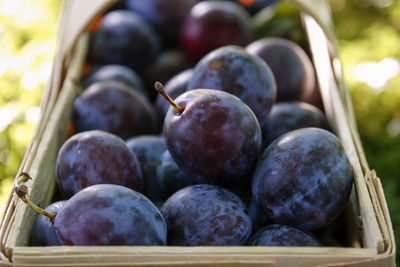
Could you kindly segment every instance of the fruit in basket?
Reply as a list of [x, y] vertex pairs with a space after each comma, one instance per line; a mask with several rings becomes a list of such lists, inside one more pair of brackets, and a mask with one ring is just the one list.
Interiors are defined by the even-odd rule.
[[[31, 246], [57, 246], [62, 244], [57, 235], [54, 226], [53, 222], [47, 217], [41, 214], [39, 214], [36, 220], [31, 232], [30, 243]], [[63, 201], [59, 201], [52, 203], [47, 207], [46, 207], [45, 211], [55, 214], [57, 214], [59, 210], [63, 207], [66, 201], [64, 199]]]
[[65, 198], [68, 198], [75, 194], [82, 189], [95, 184], [116, 184], [125, 186], [133, 189], [137, 191], [141, 191], [143, 186], [142, 176], [139, 163], [135, 155], [125, 143], [123, 140], [116, 136], [106, 132], [96, 130], [94, 131], [89, 131], [76, 134], [65, 142], [59, 151], [56, 163], [56, 175], [58, 187]]
[[273, 224], [264, 227], [255, 233], [249, 240], [248, 245], [255, 246], [310, 246], [317, 247], [322, 245], [311, 233], [304, 231], [285, 225]]
[[[171, 104], [175, 105], [169, 109], [164, 122], [163, 133], [169, 151], [180, 168], [189, 175], [198, 183], [208, 183], [228, 186], [238, 180], [246, 178], [252, 170], [259, 154], [261, 147], [261, 130], [255, 115], [246, 104], [233, 95], [219, 90], [197, 89], [186, 92], [180, 96]], [[161, 93], [163, 89], [161, 83], [156, 83], [157, 90]]]
[[349, 196], [353, 183], [353, 171], [339, 139], [333, 134], [325, 130], [317, 128], [304, 128], [286, 133], [275, 140], [261, 155], [253, 176], [252, 187], [253, 195], [260, 206], [272, 219], [274, 223], [289, 225], [300, 229], [313, 230], [326, 226], [335, 220], [343, 210]]
[[253, 34], [251, 25], [250, 16], [246, 10], [237, 3], [221, 1], [204, 1], [197, 4], [193, 7], [183, 23], [181, 31], [181, 42], [185, 50], [195, 59], [199, 59], [209, 52], [221, 46], [232, 44], [233, 45], [245, 46], [253, 40]]
[[152, 28], [141, 16], [134, 12], [126, 10], [116, 10], [105, 14], [98, 29], [92, 35], [89, 44], [88, 56], [89, 60], [92, 64], [106, 65], [107, 64], [120, 64], [125, 65], [139, 72], [154, 60], [161, 50], [161, 44], [159, 38]]
[[159, 55], [158, 57], [152, 65], [144, 70], [142, 76], [144, 80], [152, 100], [156, 99], [157, 93], [154, 89], [154, 83], [157, 81], [164, 83], [178, 73], [194, 66], [195, 62], [190, 59], [185, 53], [180, 50], [168, 50]]
[[128, 67], [123, 65], [113, 64], [105, 65], [95, 69], [95, 70], [85, 77], [81, 82], [83, 88], [87, 88], [92, 84], [97, 82], [101, 82], [113, 80], [121, 82], [125, 84], [130, 88], [138, 91], [143, 94], [147, 96], [149, 95], [148, 90], [145, 89], [143, 82], [139, 75], [134, 71]]
[[246, 51], [262, 58], [268, 65], [271, 69], [276, 80], [277, 90], [277, 102], [287, 101], [300, 100], [313, 92], [315, 85], [315, 75], [312, 63], [302, 48], [292, 41], [282, 38], [269, 37], [257, 40], [246, 47]]
[[208, 54], [199, 61], [195, 67], [193, 76], [188, 85], [188, 90], [199, 88], [204, 88], [220, 90], [230, 93], [238, 97], [252, 109], [260, 123], [261, 127], [275, 101], [276, 93], [276, 88], [274, 76], [269, 68], [262, 59], [247, 52], [239, 46], [225, 46], [215, 50]]
[[165, 202], [161, 208], [161, 212], [166, 220], [168, 229], [168, 245], [193, 246], [199, 246], [244, 245], [251, 234], [251, 220], [247, 213], [246, 207], [239, 197], [227, 190], [217, 186], [202, 184], [187, 187], [176, 192]]
[[165, 200], [170, 196], [177, 191], [187, 186], [193, 185], [193, 183], [190, 176], [183, 172], [176, 163], [172, 157], [168, 150], [167, 150], [162, 153], [161, 158], [161, 162], [156, 168], [156, 180], [159, 187], [161, 200]]
[[279, 102], [274, 105], [262, 129], [263, 134], [263, 144], [265, 147], [278, 137], [287, 132], [301, 128], [312, 127], [316, 127], [328, 130], [330, 129], [329, 124], [324, 114], [316, 107], [303, 102]]
[[144, 0], [126, 0], [126, 7], [140, 14], [150, 23], [163, 39], [164, 43], [169, 46], [179, 44], [179, 35], [181, 26], [190, 9], [199, 1], [197, 0]]
[[250, 216], [252, 220], [253, 232], [254, 233], [256, 232], [264, 226], [265, 226], [272, 223], [272, 220], [266, 212], [262, 210], [257, 202], [253, 197], [248, 205], [249, 216]]
[[131, 189], [119, 185], [107, 184], [101, 184], [88, 187], [82, 190], [69, 199], [55, 217], [54, 223], [58, 236], [64, 245], [166, 245], [167, 226], [164, 219], [160, 212], [151, 201], [141, 194]]
[[160, 189], [157, 182], [156, 175], [156, 171], [157, 167], [161, 164], [161, 156], [167, 149], [162, 137], [153, 135], [144, 135], [131, 138], [126, 141], [127, 146], [133, 151], [137, 158], [139, 162], [143, 178], [143, 194], [155, 203], [161, 201], [160, 193]]
[[77, 132], [92, 130], [103, 130], [117, 135], [124, 139], [139, 135], [147, 134], [151, 134], [155, 133], [156, 121], [155, 115], [152, 106], [145, 96], [131, 89], [122, 83], [115, 81], [109, 81], [94, 83], [75, 99], [73, 111], [73, 123]]

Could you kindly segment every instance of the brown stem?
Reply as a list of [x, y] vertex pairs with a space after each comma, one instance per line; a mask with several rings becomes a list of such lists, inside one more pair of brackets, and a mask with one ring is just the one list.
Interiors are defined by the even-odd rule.
[[20, 184], [27, 182], [28, 180], [32, 180], [32, 179], [29, 174], [25, 172], [21, 172], [21, 173], [18, 178], [17, 183], [18, 185], [22, 185]]
[[53, 222], [54, 220], [56, 215], [52, 213], [50, 213], [39, 207], [28, 199], [27, 196], [29, 192], [27, 186], [23, 185], [19, 185], [22, 183], [27, 181], [32, 178], [30, 177], [28, 173], [22, 172], [17, 182], [17, 186], [15, 188], [15, 192], [18, 197], [31, 208], [35, 211], [47, 217]]
[[178, 112], [178, 114], [180, 114], [184, 111], [184, 107], [182, 107], [176, 104], [167, 93], [164, 88], [163, 84], [157, 81], [154, 85], [156, 90], [170, 103], [170, 105], [174, 107]]

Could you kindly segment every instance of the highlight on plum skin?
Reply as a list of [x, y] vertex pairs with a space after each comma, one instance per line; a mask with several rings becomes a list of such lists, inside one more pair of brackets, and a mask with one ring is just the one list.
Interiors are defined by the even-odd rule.
[[118, 184], [139, 191], [143, 190], [143, 180], [140, 165], [135, 155], [121, 138], [109, 133], [103, 131], [95, 130], [78, 133], [67, 140], [60, 149], [58, 154], [55, 168], [58, 187], [64, 198], [69, 198], [84, 188], [96, 184]]
[[105, 184], [101, 184], [88, 187], [80, 191], [67, 201], [64, 206], [55, 217], [54, 224], [58, 236], [64, 245], [70, 245], [166, 245], [167, 229], [165, 221], [159, 210], [154, 205], [150, 200], [143, 195], [131, 189], [119, 185]]
[[163, 133], [167, 147], [177, 165], [197, 183], [203, 183], [229, 186], [239, 180], [247, 179], [252, 171], [261, 150], [261, 130], [256, 117], [249, 107], [234, 95], [219, 90], [201, 89], [187, 91], [172, 102], [176, 106], [170, 107], [164, 122]]
[[322, 246], [315, 236], [308, 232], [304, 231], [286, 225], [272, 224], [264, 227], [255, 233], [249, 240], [248, 245], [255, 246], [308, 246], [317, 247]]
[[244, 245], [251, 234], [252, 224], [245, 205], [240, 198], [233, 193], [221, 187], [203, 184], [200, 184], [186, 187], [176, 192], [165, 202], [161, 208], [161, 212], [166, 220], [168, 228], [168, 244], [182, 246], [219, 246], [224, 245], [233, 246]]
[[277, 138], [261, 155], [254, 173], [252, 183], [252, 192], [261, 209], [268, 214], [274, 223], [289, 225], [304, 230], [315, 230], [326, 226], [334, 221], [342, 212], [348, 199], [353, 183], [353, 170], [340, 141], [335, 135], [325, 130], [317, 128], [304, 128], [297, 130], [291, 131]]

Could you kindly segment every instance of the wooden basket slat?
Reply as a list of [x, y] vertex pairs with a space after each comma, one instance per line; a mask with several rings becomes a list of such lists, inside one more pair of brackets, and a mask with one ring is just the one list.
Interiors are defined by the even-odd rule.
[[393, 227], [390, 216], [389, 211], [382, 186], [381, 181], [378, 177], [376, 177], [375, 171], [372, 171], [372, 176], [374, 177], [372, 180], [373, 183], [375, 188], [376, 196], [380, 204], [379, 207], [382, 207], [382, 211], [383, 217], [387, 226], [389, 238], [388, 236], [388, 248], [386, 252], [385, 253], [390, 255], [391, 254], [395, 254], [396, 250], [395, 242], [395, 238], [393, 230]]
[[[61, 267], [73, 267], [86, 266], [107, 267], [130, 266], [154, 266], [171, 267], [188, 266], [189, 263], [193, 267], [211, 267], [215, 266], [222, 267], [243, 267], [247, 266], [252, 267], [274, 267], [277, 265], [273, 262], [261, 261], [246, 261], [246, 263], [242, 262], [234, 262], [227, 260], [216, 263], [211, 261], [207, 261], [185, 262], [173, 260], [167, 263], [165, 262], [153, 262], [149, 263], [137, 262], [129, 262], [109, 263], [100, 262], [96, 263], [83, 263], [69, 264], [71, 263], [64, 264], [64, 263], [48, 265], [46, 266]], [[41, 266], [45, 266], [42, 264], [33, 264], [25, 263], [23, 264], [12, 264], [16, 267], [19, 266], [30, 267]]]
[[[383, 241], [385, 245], [384, 251], [381, 251], [387, 253], [393, 250], [393, 246], [392, 246], [394, 238], [391, 234], [389, 230], [392, 225], [389, 219], [389, 223], [386, 216], [388, 213], [385, 215], [382, 207], [381, 199], [378, 197], [377, 190], [379, 190], [379, 187], [377, 189], [377, 185], [380, 185], [380, 179], [376, 175], [374, 171], [370, 171], [366, 177], [366, 182], [371, 198], [372, 205], [373, 205], [377, 220], [381, 230], [382, 231]], [[384, 191], [379, 191], [382, 193]]]
[[19, 264], [30, 263], [35, 264], [46, 263], [50, 265], [56, 264], [83, 263], [112, 263], [117, 264], [126, 262], [130, 262], [138, 264], [153, 264], [157, 263], [163, 265], [178, 261], [186, 263], [208, 261], [218, 264], [227, 260], [233, 263], [261, 262], [268, 263], [288, 264], [295, 261], [298, 266], [317, 266], [321, 264], [332, 263], [343, 261], [362, 261], [367, 259], [376, 252], [372, 249], [339, 248], [323, 247], [319, 248], [301, 247], [294, 247], [289, 250], [284, 247], [173, 247], [125, 247], [51, 247], [49, 252], [49, 248], [42, 247], [32, 248], [16, 248], [14, 254], [14, 263]]
[[385, 247], [381, 231], [377, 221], [368, 190], [365, 183], [363, 172], [358, 155], [358, 152], [353, 142], [352, 133], [350, 128], [346, 111], [339, 93], [331, 66], [331, 60], [327, 46], [324, 42], [325, 38], [323, 31], [312, 17], [305, 15], [304, 20], [306, 30], [309, 37], [310, 46], [316, 70], [317, 77], [327, 116], [330, 121], [334, 123], [335, 131], [341, 140], [344, 148], [353, 167], [354, 173], [354, 178], [362, 223], [363, 232], [362, 237], [364, 246], [370, 248], [375, 248], [380, 252], [384, 251]]
[[[40, 105], [41, 116], [33, 134], [32, 139], [26, 151], [21, 163], [15, 179], [16, 180], [22, 171], [30, 169], [33, 161], [36, 156], [39, 145], [43, 134], [46, 128], [49, 117], [51, 114], [57, 99], [59, 88], [60, 90], [61, 76], [63, 63], [62, 63], [64, 56], [62, 52], [62, 48], [66, 37], [67, 28], [63, 27], [69, 19], [70, 12], [67, 11], [69, 6], [68, 1], [64, 1], [64, 11], [60, 17], [60, 23], [59, 21], [60, 28], [57, 40], [57, 52], [53, 62], [53, 66], [50, 77], [51, 77], [44, 90]], [[0, 254], [3, 258], [5, 254], [9, 254], [5, 250], [5, 246], [3, 246], [8, 238], [9, 230], [9, 226], [13, 225], [15, 214], [15, 200], [13, 196], [15, 185], [10, 188], [10, 193], [6, 201], [6, 209], [2, 215], [0, 227]]]
[[[55, 186], [55, 177], [54, 168], [59, 148], [65, 140], [67, 122], [70, 118], [75, 89], [72, 80], [80, 76], [80, 69], [86, 54], [87, 43], [88, 35], [83, 35], [78, 43], [76, 56], [70, 67], [67, 78], [64, 82], [64, 90], [61, 91], [60, 97], [47, 123], [39, 146], [36, 152], [33, 156], [33, 160], [31, 166], [24, 166], [23, 171], [28, 172], [34, 179], [27, 182], [26, 184], [30, 190], [29, 196], [32, 201], [42, 206], [47, 206], [52, 198]], [[21, 201], [12, 194], [12, 198], [11, 203], [16, 202], [15, 208], [10, 216], [10, 222], [6, 225], [1, 226], [5, 229], [2, 239], [2, 250], [5, 254], [7, 258], [11, 258], [12, 249], [17, 246], [25, 246], [29, 240], [29, 234], [33, 222], [37, 215]]]
[[[330, 90], [334, 93], [338, 91], [342, 93], [340, 95], [341, 101], [337, 101], [338, 105], [343, 107], [342, 109], [343, 114], [342, 118], [346, 118], [348, 129], [352, 138], [352, 149], [357, 153], [357, 157], [359, 160], [360, 167], [364, 177], [369, 196], [376, 219], [379, 230], [382, 234], [382, 240], [378, 240], [377, 246], [379, 251], [382, 253], [394, 253], [394, 236], [387, 206], [384, 196], [383, 191], [379, 178], [377, 178], [375, 172], [371, 172], [363, 150], [359, 134], [357, 130], [354, 112], [349, 91], [344, 81], [342, 73], [342, 67], [339, 60], [336, 55], [331, 55], [332, 59], [332, 65], [333, 75], [338, 86], [338, 90]], [[332, 116], [337, 120], [343, 120], [336, 115]], [[366, 217], [363, 221], [370, 222], [370, 217]], [[381, 191], [380, 195], [384, 199], [378, 197], [377, 191]], [[379, 183], [372, 182], [368, 180], [378, 180]], [[368, 210], [364, 214], [370, 213]], [[317, 69], [321, 71], [321, 67]]]

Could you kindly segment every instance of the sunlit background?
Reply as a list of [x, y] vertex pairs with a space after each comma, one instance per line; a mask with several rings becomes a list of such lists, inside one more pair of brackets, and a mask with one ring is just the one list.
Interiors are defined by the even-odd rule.
[[0, 0], [0, 204], [0, 211], [4, 208], [4, 202], [13, 179], [32, 136], [35, 125], [39, 117], [39, 106], [43, 88], [50, 75], [55, 47], [55, 38], [58, 30], [57, 21], [61, 4], [61, 0]]
[[[400, 229], [400, 73], [400, 0], [331, 0], [335, 25], [340, 47], [340, 54], [345, 70], [345, 77], [352, 96], [359, 129], [369, 163], [375, 169], [382, 180], [395, 229]], [[43, 88], [49, 76], [55, 49], [55, 38], [58, 28], [57, 21], [62, 0], [0, 0], [0, 212], [4, 207], [4, 202], [13, 178], [16, 173], [39, 117], [39, 106]]]

